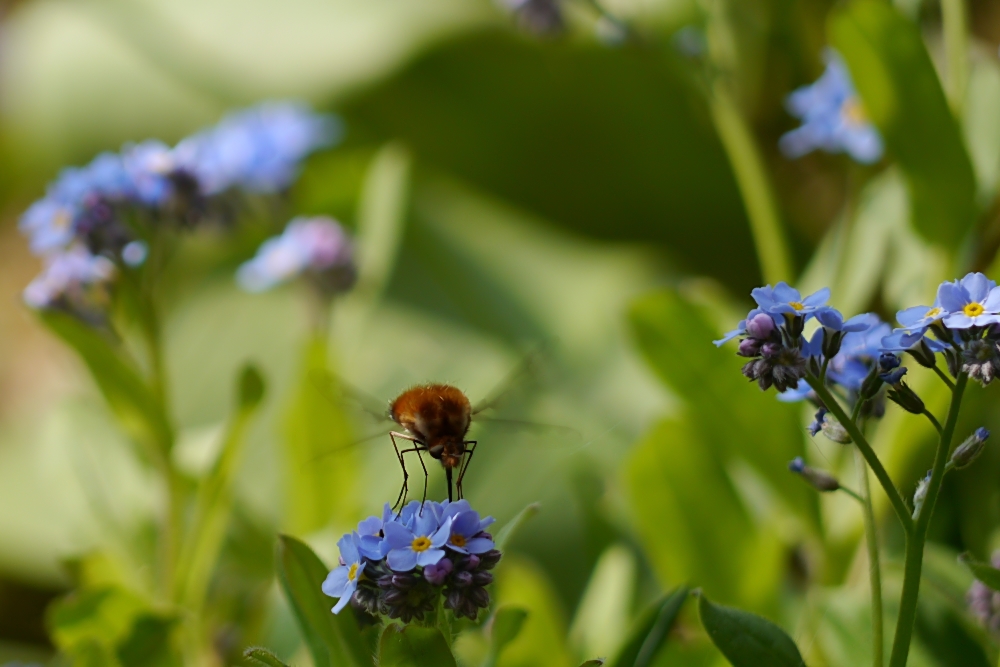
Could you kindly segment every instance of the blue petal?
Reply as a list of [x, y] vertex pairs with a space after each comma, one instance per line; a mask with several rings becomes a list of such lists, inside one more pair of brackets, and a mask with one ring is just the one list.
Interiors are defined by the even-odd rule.
[[727, 342], [745, 333], [745, 328], [741, 324], [741, 327], [726, 333], [722, 338], [718, 340], [714, 340], [713, 343], [718, 347], [720, 347]]
[[348, 573], [349, 569], [347, 566], [339, 566], [328, 574], [321, 587], [322, 592], [328, 596], [333, 597], [342, 597], [349, 580]]
[[944, 318], [944, 325], [950, 329], [966, 329], [976, 325], [973, 319], [961, 312], [956, 312]]
[[961, 279], [960, 283], [965, 289], [972, 301], [980, 303], [984, 301], [989, 292], [989, 290], [997, 285], [991, 281], [981, 272], [970, 273]]
[[466, 543], [466, 549], [469, 553], [476, 554], [484, 553], [494, 548], [494, 542], [488, 538], [473, 538]]
[[945, 282], [938, 287], [937, 299], [941, 305], [947, 312], [952, 313], [962, 310], [965, 305], [969, 303], [969, 296], [966, 290], [958, 284], [949, 282]]
[[359, 562], [360, 558], [357, 543], [358, 538], [356, 533], [350, 533], [343, 536], [337, 543], [340, 550], [341, 556], [345, 563], [348, 564]]
[[437, 531], [440, 526], [438, 519], [431, 508], [418, 514], [414, 522], [413, 529], [414, 535], [421, 536], [428, 536]]
[[776, 302], [773, 294], [774, 290], [769, 284], [768, 286], [755, 288], [751, 292], [751, 296], [760, 307], [762, 309], [766, 310], [770, 307], [774, 306]]
[[838, 331], [842, 329], [844, 323], [842, 314], [838, 311], [832, 308], [816, 313], [816, 318], [822, 326]]
[[797, 402], [807, 398], [812, 389], [808, 384], [805, 379], [800, 379], [797, 387], [781, 392], [777, 394], [777, 400], [784, 402]]
[[470, 538], [480, 531], [480, 523], [478, 513], [474, 511], [468, 511], [461, 513], [454, 517], [451, 529], [451, 534], [457, 534], [465, 537]]
[[447, 543], [447, 542], [450, 537], [452, 529], [452, 519], [448, 517], [438, 530], [431, 538], [431, 543], [433, 547], [437, 548], [442, 546]]
[[830, 288], [825, 287], [806, 297], [802, 301], [803, 305], [814, 308], [822, 306], [829, 300], [830, 294]]
[[362, 536], [370, 536], [377, 535], [382, 528], [383, 524], [383, 520], [376, 516], [372, 516], [365, 519], [358, 524], [357, 532]]
[[800, 292], [783, 281], [777, 284], [773, 290], [773, 297], [776, 302], [783, 303], [798, 302], [802, 300]]
[[417, 554], [410, 548], [404, 549], [396, 549], [389, 551], [386, 560], [391, 570], [398, 572], [404, 572], [412, 570], [417, 564]]
[[438, 563], [444, 556], [446, 554], [442, 549], [429, 549], [416, 555], [416, 564], [424, 567]]
[[897, 312], [896, 316], [897, 320], [904, 328], [913, 326], [921, 323], [926, 318], [926, 314], [932, 310], [932, 307], [917, 305]]
[[383, 529], [385, 536], [386, 547], [391, 550], [406, 548], [410, 547], [415, 537], [414, 533], [401, 524], [394, 522], [386, 523]]
[[985, 310], [990, 313], [995, 313], [1000, 312], [1000, 287], [994, 287], [989, 292], [985, 300], [982, 302]]
[[853, 317], [844, 322], [842, 330], [849, 333], [856, 333], [865, 331], [879, 324], [879, 317], [873, 313], [863, 313]]

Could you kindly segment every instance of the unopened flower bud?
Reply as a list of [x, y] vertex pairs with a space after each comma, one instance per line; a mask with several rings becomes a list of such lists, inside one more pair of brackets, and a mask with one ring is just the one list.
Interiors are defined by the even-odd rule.
[[759, 340], [765, 340], [769, 338], [776, 328], [773, 319], [768, 315], [763, 313], [759, 313], [746, 322], [746, 331], [748, 335]]
[[903, 367], [899, 367], [887, 372], [881, 373], [879, 377], [884, 383], [892, 385], [898, 385], [901, 381], [902, 377], [907, 373], [907, 368]]
[[902, 382], [900, 382], [887, 392], [887, 397], [905, 410], [913, 414], [923, 414], [925, 411], [925, 406], [923, 401], [912, 389]]
[[972, 435], [956, 448], [951, 457], [951, 462], [955, 469], [961, 469], [966, 467], [972, 463], [982, 452], [985, 446], [985, 443], [990, 434], [987, 429], [980, 427]]
[[883, 373], [887, 373], [899, 367], [901, 363], [900, 358], [896, 355], [888, 352], [884, 352], [879, 356], [878, 363], [879, 368]]
[[820, 407], [815, 414], [814, 420], [807, 428], [811, 436], [815, 437], [821, 430], [827, 410], [825, 407]]
[[755, 357], [760, 354], [762, 342], [760, 340], [753, 338], [747, 338], [740, 341], [737, 353], [739, 356], [748, 357]]
[[801, 476], [817, 490], [823, 492], [830, 492], [838, 490], [840, 487], [838, 480], [828, 473], [824, 471], [812, 468], [806, 465], [801, 457], [797, 457], [788, 464], [789, 470]]
[[877, 365], [874, 365], [871, 369], [863, 382], [859, 392], [859, 400], [869, 400], [875, 397], [882, 385], [883, 381]]
[[929, 368], [933, 368], [936, 364], [935, 354], [925, 338], [921, 338], [919, 342], [909, 348], [908, 353], [922, 366]]
[[822, 347], [821, 345], [822, 354], [828, 359], [835, 357], [840, 350], [842, 342], [845, 332], [835, 330], [824, 326], [823, 331]]

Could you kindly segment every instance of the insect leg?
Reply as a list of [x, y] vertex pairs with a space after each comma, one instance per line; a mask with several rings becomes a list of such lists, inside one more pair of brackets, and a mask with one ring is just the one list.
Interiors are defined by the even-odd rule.
[[464, 477], [477, 445], [477, 441], [467, 441], [462, 444], [469, 446], [466, 451], [467, 455], [460, 471], [456, 485], [459, 499], [463, 499], [463, 491], [462, 486]]
[[398, 448], [395, 437], [399, 437], [412, 442], [417, 442], [412, 436], [394, 431], [390, 431], [390, 437], [404, 476], [401, 490], [397, 500], [392, 507], [393, 510], [398, 506], [401, 511], [408, 489], [408, 474], [402, 454]]
[[411, 452], [416, 452], [418, 455], [418, 459], [424, 471], [425, 479], [423, 498], [420, 512], [422, 513], [423, 506], [426, 501], [428, 485], [429, 475], [428, 471], [420, 453], [422, 451], [426, 451], [426, 447], [422, 447], [423, 443], [413, 440], [413, 441], [417, 446], [410, 449], [402, 450], [400, 455]]

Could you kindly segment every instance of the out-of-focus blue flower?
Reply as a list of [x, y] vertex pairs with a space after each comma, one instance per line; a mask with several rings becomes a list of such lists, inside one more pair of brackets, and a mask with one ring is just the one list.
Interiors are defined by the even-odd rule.
[[357, 586], [366, 565], [359, 550], [360, 539], [357, 533], [351, 533], [342, 537], [338, 542], [340, 552], [341, 564], [329, 573], [322, 585], [322, 592], [330, 597], [340, 598], [332, 610], [334, 614], [338, 613], [347, 605]]
[[830, 288], [824, 288], [808, 296], [803, 298], [798, 290], [791, 287], [786, 282], [779, 282], [774, 288], [769, 285], [753, 289], [751, 294], [761, 310], [772, 315], [785, 314], [797, 316], [809, 316], [828, 308], [825, 304], [828, 300], [830, 295]]
[[410, 571], [417, 566], [425, 566], [437, 563], [445, 554], [443, 548], [449, 539], [452, 523], [450, 518], [440, 525], [433, 511], [425, 511], [414, 516], [412, 529], [395, 522], [389, 522], [382, 526], [388, 549], [386, 560], [391, 569], [398, 572]]
[[297, 177], [302, 160], [315, 150], [331, 145], [339, 139], [342, 129], [336, 118], [315, 113], [305, 104], [294, 102], [268, 102], [227, 115], [214, 127], [183, 140], [174, 151], [178, 166], [196, 177], [204, 194], [215, 194], [233, 187], [239, 187], [251, 192], [271, 193], [286, 189]]
[[122, 157], [125, 170], [131, 182], [135, 198], [142, 204], [155, 207], [162, 205], [170, 199], [174, 192], [174, 187], [170, 177], [179, 167], [172, 149], [161, 141], [149, 140], [144, 142], [127, 146], [122, 150]]
[[881, 373], [879, 376], [882, 381], [890, 385], [896, 385], [900, 383], [902, 379], [907, 373], [908, 369], [905, 367], [900, 367], [885, 373]]
[[36, 309], [47, 309], [62, 305], [85, 310], [101, 308], [105, 295], [102, 290], [113, 277], [115, 272], [114, 264], [106, 258], [91, 254], [84, 246], [76, 245], [65, 251], [47, 257], [45, 266], [41, 274], [32, 281], [23, 292], [23, 298], [27, 305]]
[[481, 522], [478, 512], [470, 510], [457, 513], [452, 520], [450, 535], [446, 545], [453, 550], [463, 553], [481, 554], [494, 548], [494, 543], [492, 539], [481, 535], [485, 528], [492, 523], [492, 518], [486, 522]]
[[923, 334], [930, 325], [946, 316], [948, 314], [936, 299], [933, 306], [929, 307], [920, 305], [907, 308], [897, 312], [896, 318], [901, 326], [896, 330], [910, 334]]
[[805, 379], [801, 379], [796, 387], [787, 390], [777, 394], [777, 400], [784, 402], [796, 402], [814, 397], [813, 390]]
[[821, 77], [813, 84], [799, 88], [787, 96], [786, 105], [791, 114], [802, 120], [802, 125], [782, 136], [778, 144], [783, 153], [790, 158], [797, 158], [817, 149], [832, 153], [847, 152], [852, 158], [861, 163], [870, 164], [878, 161], [884, 152], [882, 139], [878, 131], [865, 115], [861, 101], [855, 90], [847, 68], [837, 53], [830, 48], [823, 53], [827, 68]]
[[943, 321], [945, 326], [951, 329], [965, 329], [975, 326], [983, 326], [1000, 322], [1000, 290], [994, 282], [981, 273], [969, 273], [960, 280], [944, 283], [938, 288], [937, 300], [947, 313]]
[[319, 276], [332, 278], [331, 288], [334, 292], [349, 288], [355, 277], [353, 245], [347, 234], [338, 222], [326, 216], [318, 216], [312, 218], [300, 217], [292, 220], [281, 235], [265, 241], [260, 247], [255, 257], [240, 266], [237, 272], [237, 281], [243, 289], [252, 292], [264, 291], [306, 272]]
[[853, 333], [865, 331], [869, 329], [878, 322], [878, 316], [873, 313], [865, 313], [854, 316], [845, 321], [841, 313], [834, 308], [821, 310], [816, 313], [816, 318], [823, 327], [840, 332]]
[[148, 247], [146, 243], [142, 241], [131, 241], [124, 246], [121, 252], [122, 261], [128, 266], [133, 267], [141, 265], [145, 260], [148, 254]]
[[78, 209], [76, 205], [63, 202], [50, 197], [46, 197], [35, 202], [27, 209], [20, 219], [19, 228], [29, 239], [29, 245], [32, 252], [39, 255], [43, 255], [58, 251], [70, 245], [75, 238], [74, 223]]
[[839, 353], [831, 359], [827, 375], [830, 380], [852, 391], [858, 391], [874, 364], [876, 364], [881, 350], [882, 338], [890, 333], [889, 325], [881, 322], [875, 317], [873, 326], [863, 331], [855, 331], [845, 335]]
[[884, 351], [898, 353], [913, 351], [916, 347], [922, 343], [926, 344], [933, 353], [941, 352], [947, 349], [948, 346], [937, 340], [925, 336], [923, 332], [909, 333], [905, 330], [897, 330], [881, 339], [880, 348]]

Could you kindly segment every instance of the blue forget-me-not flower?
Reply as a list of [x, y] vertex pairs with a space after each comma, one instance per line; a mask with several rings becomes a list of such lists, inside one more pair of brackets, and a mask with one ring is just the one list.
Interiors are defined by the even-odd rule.
[[832, 49], [826, 49], [823, 55], [826, 65], [825, 71], [816, 82], [793, 91], [786, 100], [786, 105], [790, 113], [802, 121], [802, 125], [782, 136], [778, 144], [783, 153], [790, 158], [796, 158], [818, 149], [832, 153], [846, 152], [856, 161], [866, 164], [876, 163], [883, 156], [883, 142], [878, 130], [867, 118], [846, 66], [838, 54]]
[[322, 592], [330, 597], [339, 598], [339, 600], [332, 610], [335, 614], [340, 612], [349, 602], [357, 587], [366, 566], [360, 551], [360, 538], [356, 532], [343, 536], [338, 542], [340, 553], [341, 564], [329, 573], [322, 585]]

